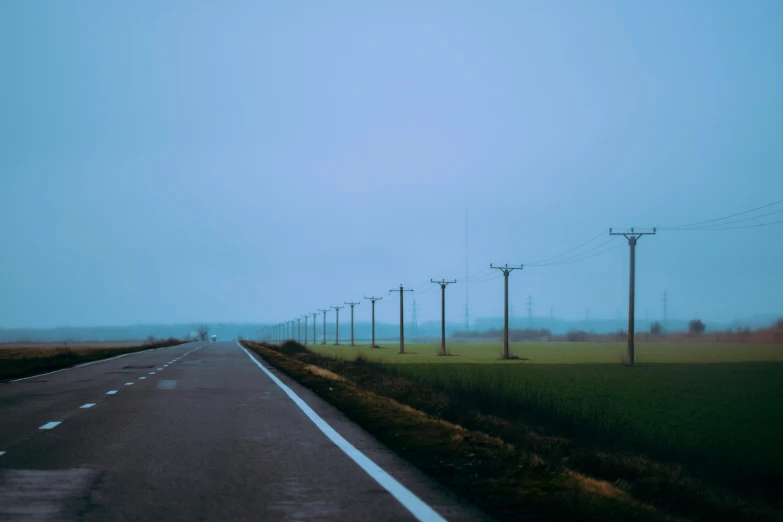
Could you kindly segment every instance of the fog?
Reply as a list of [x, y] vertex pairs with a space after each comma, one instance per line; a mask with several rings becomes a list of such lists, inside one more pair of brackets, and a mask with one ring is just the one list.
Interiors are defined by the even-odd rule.
[[[440, 289], [429, 279], [457, 279], [446, 291], [447, 321], [464, 325], [467, 288], [471, 325], [503, 314], [503, 278], [491, 276], [489, 264], [527, 264], [509, 277], [509, 293], [515, 316], [525, 318], [530, 295], [533, 316], [566, 320], [627, 317], [629, 248], [624, 238], [610, 241], [608, 229], [658, 228], [657, 234], [640, 238], [636, 251], [636, 317], [652, 320], [663, 317], [662, 294], [667, 291], [669, 319], [723, 322], [783, 314], [783, 225], [737, 228], [783, 220], [781, 203], [697, 229], [665, 229], [728, 216], [783, 200], [783, 5], [779, 2], [596, 3], [566, 2], [445, 2], [331, 3], [59, 2], [0, 3], [0, 194], [0, 233], [4, 239], [0, 281], [0, 328], [209, 322], [276, 323], [348, 301], [365, 301], [355, 309], [357, 320], [369, 321], [369, 296], [384, 296], [376, 308], [377, 320], [393, 324], [399, 315], [399, 297], [388, 292], [404, 284], [406, 315], [415, 298], [419, 322], [440, 320]], [[595, 240], [546, 266], [531, 266], [591, 240]], [[339, 317], [347, 334], [348, 308]]]

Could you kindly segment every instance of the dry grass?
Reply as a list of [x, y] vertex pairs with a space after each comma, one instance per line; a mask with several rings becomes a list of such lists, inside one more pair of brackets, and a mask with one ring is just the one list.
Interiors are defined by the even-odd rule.
[[70, 345], [61, 343], [32, 344], [20, 343], [15, 343], [11, 345], [0, 345], [0, 380], [14, 379], [64, 368], [87, 362], [148, 349], [172, 346], [184, 342], [176, 339], [168, 339], [142, 344], [119, 346], [107, 346], [103, 344]]

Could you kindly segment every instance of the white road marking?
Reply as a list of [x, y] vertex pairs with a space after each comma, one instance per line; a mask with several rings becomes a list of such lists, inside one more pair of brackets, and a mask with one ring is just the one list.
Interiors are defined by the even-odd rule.
[[292, 400], [325, 435], [339, 448], [397, 500], [417, 519], [422, 522], [447, 522], [439, 514], [396, 480], [384, 470], [361, 452], [337, 432], [315, 412], [293, 391], [268, 370], [242, 346], [237, 341], [237, 344], [259, 368], [289, 396]]
[[148, 373], [151, 375], [157, 374], [155, 373], [157, 372], [153, 371]]
[[58, 421], [52, 421], [54, 422], [49, 422], [40, 427], [39, 429], [44, 430], [48, 430], [52, 429], [62, 423]]
[[0, 451], [0, 456], [4, 455], [6, 452], [4, 451]]
[[17, 382], [33, 378], [49, 375], [60, 372], [73, 369], [92, 364], [100, 363], [110, 361], [110, 360], [130, 355], [132, 355], [141, 353], [152, 350], [144, 350], [136, 352], [122, 354], [117, 356], [106, 359], [103, 359], [82, 364], [75, 366], [41, 374], [39, 374], [22, 378], [10, 380], [9, 382]]
[[125, 383], [125, 386], [130, 386], [134, 384], [133, 382], [129, 382]]
[[142, 376], [142, 377], [137, 378], [141, 380], [147, 379], [146, 378], [146, 376]]
[[161, 367], [156, 369], [157, 371], [161, 371], [164, 369]]
[[107, 392], [106, 395], [113, 395], [117, 393], [117, 390], [111, 390]]
[[96, 404], [94, 403], [86, 403], [79, 408], [82, 409], [87, 409], [92, 407]]

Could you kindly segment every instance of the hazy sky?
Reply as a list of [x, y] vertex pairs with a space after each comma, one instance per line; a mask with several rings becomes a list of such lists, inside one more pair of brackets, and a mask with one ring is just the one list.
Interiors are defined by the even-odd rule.
[[[458, 278], [447, 292], [447, 318], [463, 321], [465, 294], [465, 209], [469, 214], [469, 271], [493, 263], [533, 263], [574, 247], [611, 227], [668, 227], [722, 217], [783, 199], [783, 1], [419, 2], [154, 2], [9, 0], [0, 3], [0, 233], [3, 238], [0, 277], [0, 327], [91, 325], [192, 321], [278, 321], [373, 294], [385, 296], [377, 311], [380, 320], [395, 321], [399, 302], [387, 292], [400, 284], [419, 289], [430, 278]], [[640, 239], [637, 251], [637, 316], [660, 317], [662, 291], [670, 293], [672, 316], [723, 319], [783, 311], [783, 225], [734, 230], [668, 231]], [[529, 294], [537, 314], [569, 318], [625, 316], [627, 307], [628, 245], [582, 261], [525, 269], [510, 276], [510, 294], [519, 315]], [[502, 315], [503, 278], [470, 284], [471, 317]], [[422, 320], [440, 318], [439, 290], [417, 296]], [[357, 307], [357, 319], [369, 318], [369, 302]], [[783, 213], [733, 226], [783, 219]], [[783, 210], [781, 203], [758, 213]], [[597, 247], [607, 235], [581, 249]]]

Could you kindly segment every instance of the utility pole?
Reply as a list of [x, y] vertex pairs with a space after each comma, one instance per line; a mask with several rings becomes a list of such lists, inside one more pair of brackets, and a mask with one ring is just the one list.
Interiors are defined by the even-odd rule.
[[509, 267], [507, 263], [505, 266], [495, 266], [490, 263], [490, 268], [500, 269], [503, 274], [505, 281], [505, 294], [504, 317], [504, 348], [503, 359], [509, 359], [508, 323], [508, 278], [511, 272], [516, 269], [522, 269], [523, 265]]
[[297, 335], [296, 333], [297, 338], [297, 342], [301, 342], [301, 318], [298, 318], [296, 319], [297, 323]]
[[532, 328], [533, 323], [532, 314], [532, 297], [533, 296], [529, 295], [527, 301], [528, 326], [528, 328]]
[[323, 312], [323, 342], [320, 344], [325, 345], [326, 343], [326, 314], [328, 311], [328, 309], [319, 309], [320, 312]]
[[316, 319], [318, 312], [308, 314], [313, 316], [313, 344], [316, 344]]
[[431, 279], [431, 283], [435, 283], [441, 285], [442, 295], [442, 314], [441, 337], [441, 347], [440, 356], [446, 356], [445, 331], [445, 290], [447, 285], [456, 283], [456, 280], [452, 281], [444, 281], [446, 280], [436, 281]]
[[635, 232], [633, 227], [629, 232], [620, 232], [616, 233], [610, 228], [610, 235], [621, 235], [628, 239], [630, 250], [630, 273], [629, 296], [628, 340], [627, 355], [627, 364], [631, 366], [634, 365], [634, 347], [635, 293], [635, 249], [638, 239], [644, 235], [656, 235], [656, 228], [651, 232]]
[[345, 304], [350, 305], [351, 309], [351, 346], [355, 346], [354, 337], [354, 306], [360, 304], [360, 302], [345, 302]]
[[305, 320], [304, 331], [304, 345], [308, 345], [308, 331], [307, 333], [308, 327], [308, 321], [309, 317], [308, 315], [304, 315], [301, 317]]
[[340, 307], [341, 306], [333, 306], [329, 307], [336, 310], [336, 336], [335, 345], [339, 345], [339, 310], [343, 308], [344, 308], [344, 306]]
[[[403, 294], [405, 292], [413, 292], [413, 289], [404, 289], [401, 283], [399, 290], [400, 296], [400, 354], [404, 354], [404, 317]], [[390, 294], [398, 290], [389, 290]]]
[[372, 306], [372, 341], [371, 348], [376, 348], [375, 339], [375, 304], [377, 300], [382, 300], [382, 297], [366, 297], [365, 295], [364, 299], [371, 300]]

